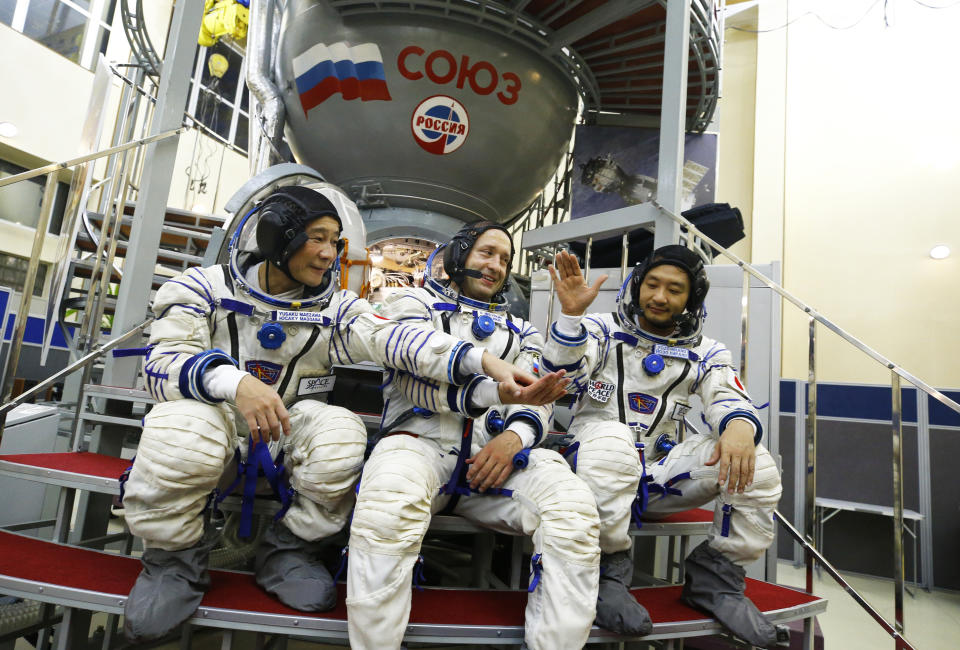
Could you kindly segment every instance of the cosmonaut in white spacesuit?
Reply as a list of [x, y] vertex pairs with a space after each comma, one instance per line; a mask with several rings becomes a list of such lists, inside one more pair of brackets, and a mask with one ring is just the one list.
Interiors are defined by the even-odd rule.
[[[310, 543], [331, 536], [346, 525], [367, 442], [365, 426], [356, 414], [321, 401], [333, 386], [332, 364], [370, 360], [450, 384], [451, 395], [463, 396], [487, 379], [475, 373], [485, 372], [501, 381], [499, 394], [506, 399], [534, 399], [536, 391], [558, 385], [556, 374], [542, 381], [452, 336], [384, 319], [352, 291], [339, 290], [339, 257], [344, 222], [360, 223], [356, 206], [336, 187], [323, 183], [318, 191], [301, 186], [280, 187], [244, 217], [231, 241], [229, 265], [190, 269], [161, 286], [152, 305], [156, 315], [143, 372], [147, 388], [159, 402], [146, 416], [136, 458], [125, 487], [126, 520], [132, 533], [144, 539], [143, 569], [125, 604], [125, 634], [135, 642], [160, 637], [175, 628], [195, 610], [209, 584], [206, 565], [216, 536], [201, 516], [209, 497], [250, 432], [250, 451], [241, 467], [252, 467], [254, 485], [258, 465], [272, 475], [274, 459], [282, 453], [289, 471], [289, 489], [281, 490], [286, 514], [267, 529], [255, 561], [257, 583], [289, 606], [305, 611], [323, 611], [336, 605], [336, 587], [326, 568], [309, 554]], [[533, 384], [521, 388], [514, 379]]]
[[[509, 406], [495, 412], [484, 407], [490, 400], [476, 398], [489, 387], [482, 385], [462, 398], [414, 371], [398, 370], [387, 372], [381, 436], [365, 466], [351, 527], [346, 604], [351, 648], [373, 650], [400, 648], [411, 606], [411, 579], [432, 513], [455, 513], [483, 526], [509, 534], [533, 535], [534, 553], [525, 618], [525, 642], [529, 648], [549, 650], [583, 647], [593, 622], [598, 580], [598, 517], [592, 493], [555, 451], [535, 447], [547, 432], [553, 406]], [[502, 226], [484, 221], [464, 227], [440, 250], [448, 280], [439, 280], [433, 265], [437, 250], [428, 261], [425, 286], [387, 295], [383, 312], [398, 321], [446, 331], [523, 368], [537, 369], [543, 338], [531, 324], [508, 313], [502, 294], [513, 256], [512, 240]], [[565, 385], [552, 397], [563, 396]]]
[[[661, 247], [635, 267], [620, 290], [617, 313], [584, 314], [606, 277], [601, 275], [591, 288], [585, 281], [575, 257], [562, 251], [551, 270], [563, 313], [551, 327], [543, 357], [544, 369], [568, 371], [578, 398], [570, 430], [575, 442], [568, 458], [596, 496], [600, 518], [601, 574], [597, 621], [603, 627], [620, 632], [644, 634], [651, 630], [648, 612], [627, 592], [632, 575], [628, 529], [632, 517], [654, 518], [717, 501], [710, 537], [687, 556], [683, 601], [713, 615], [733, 633], [754, 645], [768, 647], [786, 632], [771, 625], [744, 595], [745, 565], [759, 558], [774, 538], [773, 514], [781, 493], [780, 474], [771, 455], [761, 443], [762, 429], [756, 410], [736, 374], [729, 351], [722, 344], [700, 334], [709, 283], [700, 256], [680, 245]], [[702, 402], [709, 434], [691, 435], [678, 444], [673, 441], [695, 394]]]

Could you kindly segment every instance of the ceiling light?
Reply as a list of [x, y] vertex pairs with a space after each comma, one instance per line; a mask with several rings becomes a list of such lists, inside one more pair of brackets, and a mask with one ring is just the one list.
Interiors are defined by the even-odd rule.
[[950, 254], [950, 250], [948, 246], [944, 245], [937, 245], [932, 248], [929, 253], [930, 257], [934, 259], [942, 259], [947, 258]]
[[13, 123], [9, 122], [0, 122], [0, 136], [8, 138], [12, 138], [17, 136], [19, 132], [18, 128]]

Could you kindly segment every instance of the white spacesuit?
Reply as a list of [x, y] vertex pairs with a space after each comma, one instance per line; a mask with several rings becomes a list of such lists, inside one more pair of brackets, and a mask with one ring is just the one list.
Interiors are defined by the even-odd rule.
[[[546, 370], [566, 369], [574, 380], [571, 390], [578, 392], [575, 415], [568, 431], [575, 436], [567, 457], [596, 496], [600, 518], [601, 567], [621, 567], [620, 581], [629, 586], [629, 565], [622, 554], [632, 546], [628, 531], [631, 519], [655, 518], [717, 501], [713, 525], [707, 541], [689, 556], [685, 600], [713, 614], [739, 636], [759, 646], [775, 642], [776, 630], [757, 615], [741, 613], [753, 605], [727, 606], [719, 603], [721, 596], [698, 598], [694, 591], [738, 591], [742, 599], [742, 566], [757, 559], [772, 542], [774, 533], [773, 513], [781, 493], [779, 470], [761, 441], [762, 429], [756, 410], [736, 374], [729, 351], [721, 343], [699, 335], [702, 303], [709, 285], [699, 257], [681, 246], [670, 246], [659, 249], [635, 269], [618, 296], [618, 312], [573, 317], [564, 315], [551, 327], [542, 361]], [[690, 297], [679, 328], [672, 334], [660, 337], [638, 327], [638, 289], [647, 273], [661, 264], [682, 268], [690, 278]], [[755, 429], [756, 459], [754, 479], [743, 492], [722, 490], [718, 482], [718, 465], [705, 465], [713, 457], [720, 435], [733, 419], [747, 420]], [[622, 612], [606, 612], [610, 627], [629, 626], [630, 606], [618, 585], [610, 585], [620, 596], [604, 595], [604, 581], [619, 572], [606, 570], [601, 581], [600, 598]], [[694, 395], [701, 399], [709, 433], [689, 436], [674, 444]], [[734, 586], [716, 584], [721, 574]], [[598, 624], [602, 618], [605, 602], [600, 602]], [[736, 609], [735, 614], [723, 616], [727, 609]]]
[[[282, 519], [268, 529], [256, 561], [258, 583], [290, 606], [309, 611], [328, 609], [335, 605], [336, 587], [325, 568], [311, 558], [306, 544], [336, 534], [347, 522], [367, 442], [365, 426], [353, 412], [323, 402], [335, 382], [331, 366], [366, 360], [402, 368], [455, 388], [478, 370], [478, 356], [471, 346], [442, 332], [425, 332], [418, 326], [393, 322], [376, 315], [370, 305], [350, 291], [338, 290], [339, 231], [346, 219], [360, 219], [355, 206], [332, 185], [317, 191], [296, 186], [279, 188], [246, 216], [232, 240], [229, 265], [190, 269], [161, 286], [152, 305], [155, 316], [144, 371], [145, 386], [159, 402], [146, 416], [137, 456], [125, 487], [124, 505], [130, 532], [144, 539], [144, 570], [127, 601], [125, 632], [134, 641], [163, 636], [193, 612], [207, 587], [207, 556], [214, 540], [205, 534], [202, 512], [213, 489], [230, 482], [225, 470], [251, 430], [235, 403], [241, 381], [251, 375], [278, 393], [289, 410], [289, 434], [270, 444], [272, 458], [282, 449], [294, 494]], [[283, 293], [269, 293], [270, 276], [260, 270], [291, 277], [312, 273], [324, 281], [315, 288], [302, 283]], [[312, 235], [313, 224], [332, 223], [330, 235]]]
[[[598, 519], [592, 495], [556, 451], [537, 448], [552, 418], [552, 407], [507, 406], [495, 413], [477, 405], [472, 391], [457, 395], [411, 371], [388, 372], [381, 436], [365, 466], [351, 528], [348, 570], [348, 621], [351, 647], [366, 650], [400, 648], [411, 608], [411, 578], [432, 513], [454, 512], [476, 523], [507, 534], [533, 535], [534, 561], [525, 621], [525, 643], [532, 649], [582, 648], [593, 622], [598, 580]], [[483, 222], [463, 229], [444, 248], [444, 270], [456, 283], [451, 285], [432, 277], [433, 255], [429, 261], [426, 287], [387, 295], [383, 312], [399, 322], [419, 324], [458, 336], [520, 367], [536, 369], [543, 340], [539, 332], [524, 320], [511, 317], [499, 295], [487, 300], [472, 299], [454, 287], [463, 287], [467, 255], [483, 233], [503, 227]], [[466, 458], [475, 456], [501, 432], [514, 431], [521, 440], [527, 467], [514, 470], [500, 487], [480, 493], [464, 478]]]

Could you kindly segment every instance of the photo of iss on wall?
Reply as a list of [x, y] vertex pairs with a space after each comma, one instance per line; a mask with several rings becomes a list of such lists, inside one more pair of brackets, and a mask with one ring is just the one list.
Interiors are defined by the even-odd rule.
[[[577, 126], [574, 153], [574, 173], [571, 218], [578, 218], [649, 201], [656, 197], [659, 152], [659, 130], [654, 128]], [[717, 136], [713, 134], [688, 134], [685, 139], [685, 161], [683, 172], [682, 210], [713, 202], [715, 194], [715, 173], [717, 150]]]

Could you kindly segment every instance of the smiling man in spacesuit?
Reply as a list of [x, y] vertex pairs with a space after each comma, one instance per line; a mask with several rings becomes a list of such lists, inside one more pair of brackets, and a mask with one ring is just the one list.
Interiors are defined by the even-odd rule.
[[[398, 367], [449, 385], [450, 395], [468, 395], [478, 386], [492, 385], [489, 405], [512, 400], [551, 399], [558, 390], [558, 377], [536, 378], [450, 335], [383, 319], [351, 291], [339, 289], [340, 234], [345, 221], [361, 219], [355, 205], [334, 186], [322, 184], [319, 191], [296, 185], [277, 189], [246, 215], [231, 240], [229, 265], [190, 269], [162, 285], [152, 305], [156, 315], [144, 368], [145, 385], [158, 402], [145, 418], [137, 456], [125, 487], [126, 520], [132, 533], [144, 539], [143, 569], [125, 604], [125, 634], [133, 641], [151, 640], [172, 631], [195, 610], [209, 584], [208, 557], [216, 536], [201, 516], [211, 492], [220, 484], [226, 467], [249, 434], [250, 446], [242, 467], [252, 467], [252, 486], [259, 466], [270, 476], [280, 453], [286, 459], [291, 490], [280, 490], [286, 514], [267, 528], [255, 560], [256, 582], [287, 605], [307, 612], [333, 608], [337, 589], [328, 571], [311, 556], [311, 543], [337, 533], [347, 522], [367, 442], [364, 424], [354, 413], [322, 401], [333, 385], [332, 365], [367, 360]], [[502, 381], [498, 384], [481, 375], [481, 371]]]
[[[709, 284], [700, 256], [684, 247], [673, 245], [659, 248], [633, 270], [621, 289], [617, 312], [585, 315], [606, 275], [589, 287], [574, 256], [562, 251], [551, 270], [563, 313], [551, 327], [542, 362], [547, 370], [565, 369], [571, 375], [578, 400], [570, 432], [576, 437], [571, 458], [578, 476], [584, 479], [596, 496], [600, 519], [601, 572], [597, 624], [620, 633], [648, 634], [652, 626], [647, 612], [627, 591], [632, 578], [631, 541], [627, 531], [632, 517], [654, 518], [717, 501], [714, 523], [707, 540], [691, 552], [685, 563], [686, 575], [682, 598], [686, 603], [713, 615], [736, 635], [757, 646], [770, 647], [785, 631], [773, 627], [744, 595], [745, 565], [759, 558], [774, 539], [773, 513], [781, 494], [780, 474], [770, 453], [761, 443], [761, 422], [732, 365], [731, 353], [720, 343], [700, 334]], [[693, 435], [678, 443], [673, 442], [695, 395], [702, 401], [709, 434]]]
[[[598, 576], [598, 522], [595, 502], [586, 484], [575, 476], [557, 452], [535, 447], [546, 433], [553, 407], [509, 406], [494, 413], [486, 408], [490, 400], [479, 396], [490, 387], [480, 386], [465, 399], [456, 399], [431, 382], [403, 372], [387, 373], [381, 437], [365, 467], [351, 527], [348, 572], [348, 625], [352, 649], [392, 649], [400, 647], [411, 609], [411, 579], [432, 513], [453, 513], [503, 533], [533, 535], [534, 555], [525, 620], [525, 645], [536, 650], [580, 649], [586, 641], [594, 618]], [[385, 298], [384, 313], [401, 322], [417, 323], [453, 334], [523, 368], [536, 369], [544, 339], [532, 325], [509, 314], [502, 296], [513, 256], [513, 242], [502, 225], [484, 222], [465, 227], [428, 259], [424, 288], [394, 292]], [[432, 262], [442, 250], [443, 268], [450, 280], [440, 280]]]

